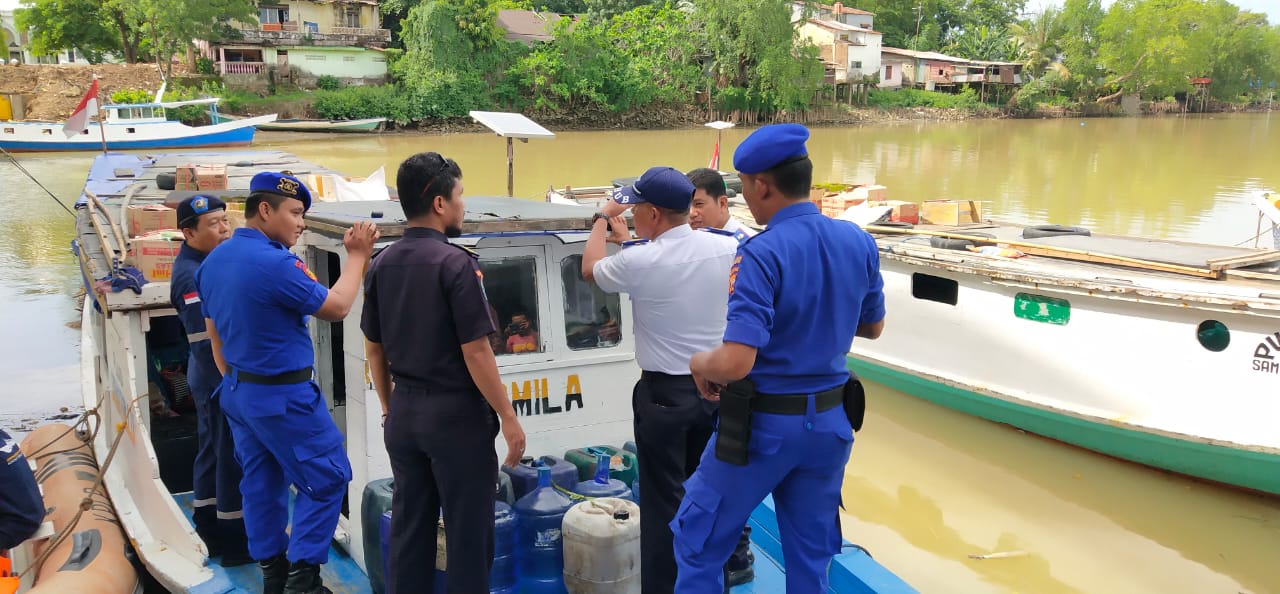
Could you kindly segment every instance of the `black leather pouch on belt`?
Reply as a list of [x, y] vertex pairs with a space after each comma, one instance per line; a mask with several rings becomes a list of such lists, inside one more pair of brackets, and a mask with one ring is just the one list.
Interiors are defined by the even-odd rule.
[[866, 404], [864, 388], [859, 378], [851, 373], [849, 379], [844, 386], [843, 405], [848, 420], [855, 432], [861, 430], [864, 419]]
[[753, 382], [747, 378], [729, 384], [721, 389], [719, 407], [719, 421], [715, 446], [715, 456], [721, 461], [736, 465], [746, 465], [748, 461], [748, 451], [751, 435], [751, 400], [757, 391]]

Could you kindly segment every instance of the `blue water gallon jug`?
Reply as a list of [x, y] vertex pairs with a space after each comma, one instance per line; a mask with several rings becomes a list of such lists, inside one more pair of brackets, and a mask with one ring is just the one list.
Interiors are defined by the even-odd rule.
[[538, 469], [543, 466], [550, 468], [552, 483], [559, 486], [567, 491], [571, 491], [579, 480], [578, 469], [572, 464], [560, 458], [553, 456], [542, 456], [537, 458], [522, 458], [519, 464], [515, 467], [502, 466], [502, 472], [510, 477], [514, 501], [517, 501], [535, 489], [538, 483]]
[[595, 475], [592, 480], [579, 482], [572, 491], [589, 498], [608, 497], [627, 499], [632, 497], [631, 490], [623, 481], [610, 478], [610, 466], [611, 458], [608, 454], [601, 453], [597, 455], [597, 463]]
[[567, 594], [563, 579], [563, 547], [562, 526], [564, 515], [572, 505], [571, 500], [552, 485], [552, 468], [548, 466], [538, 467], [538, 486], [516, 502], [515, 509], [517, 524], [517, 541], [516, 554], [519, 591], [523, 594]]
[[494, 522], [494, 556], [490, 579], [490, 594], [516, 594], [516, 560], [515, 556], [516, 542], [516, 518], [511, 506], [499, 500], [495, 503]]

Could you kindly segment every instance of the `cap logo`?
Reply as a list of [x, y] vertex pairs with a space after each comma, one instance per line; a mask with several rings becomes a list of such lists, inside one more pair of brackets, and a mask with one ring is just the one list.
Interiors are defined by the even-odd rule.
[[299, 183], [287, 178], [281, 178], [276, 188], [283, 194], [291, 196], [296, 196], [298, 192]]
[[205, 212], [208, 207], [208, 203], [206, 199], [202, 197], [197, 197], [191, 202], [192, 210], [196, 213], [201, 214]]

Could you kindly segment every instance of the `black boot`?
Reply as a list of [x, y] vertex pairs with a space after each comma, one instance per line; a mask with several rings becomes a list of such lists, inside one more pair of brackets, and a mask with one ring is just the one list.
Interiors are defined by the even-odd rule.
[[286, 556], [282, 553], [265, 560], [260, 560], [259, 564], [263, 574], [263, 594], [283, 594], [289, 577], [290, 569]]
[[320, 574], [320, 566], [302, 561], [297, 561], [291, 565], [288, 575], [288, 580], [284, 589], [284, 594], [332, 594], [331, 590], [323, 586]]

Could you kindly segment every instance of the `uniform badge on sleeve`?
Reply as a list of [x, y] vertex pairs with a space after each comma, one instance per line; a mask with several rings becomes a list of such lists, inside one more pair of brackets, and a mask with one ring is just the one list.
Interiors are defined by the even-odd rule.
[[192, 305], [201, 301], [198, 292], [193, 291], [183, 294], [184, 305]]
[[316, 275], [300, 260], [295, 260], [294, 264], [296, 268], [300, 270], [309, 278], [313, 281], [318, 281]]
[[734, 295], [736, 280], [738, 276], [740, 264], [742, 257], [741, 255], [735, 257], [732, 264], [729, 277], [729, 282], [728, 291], [729, 295]]

